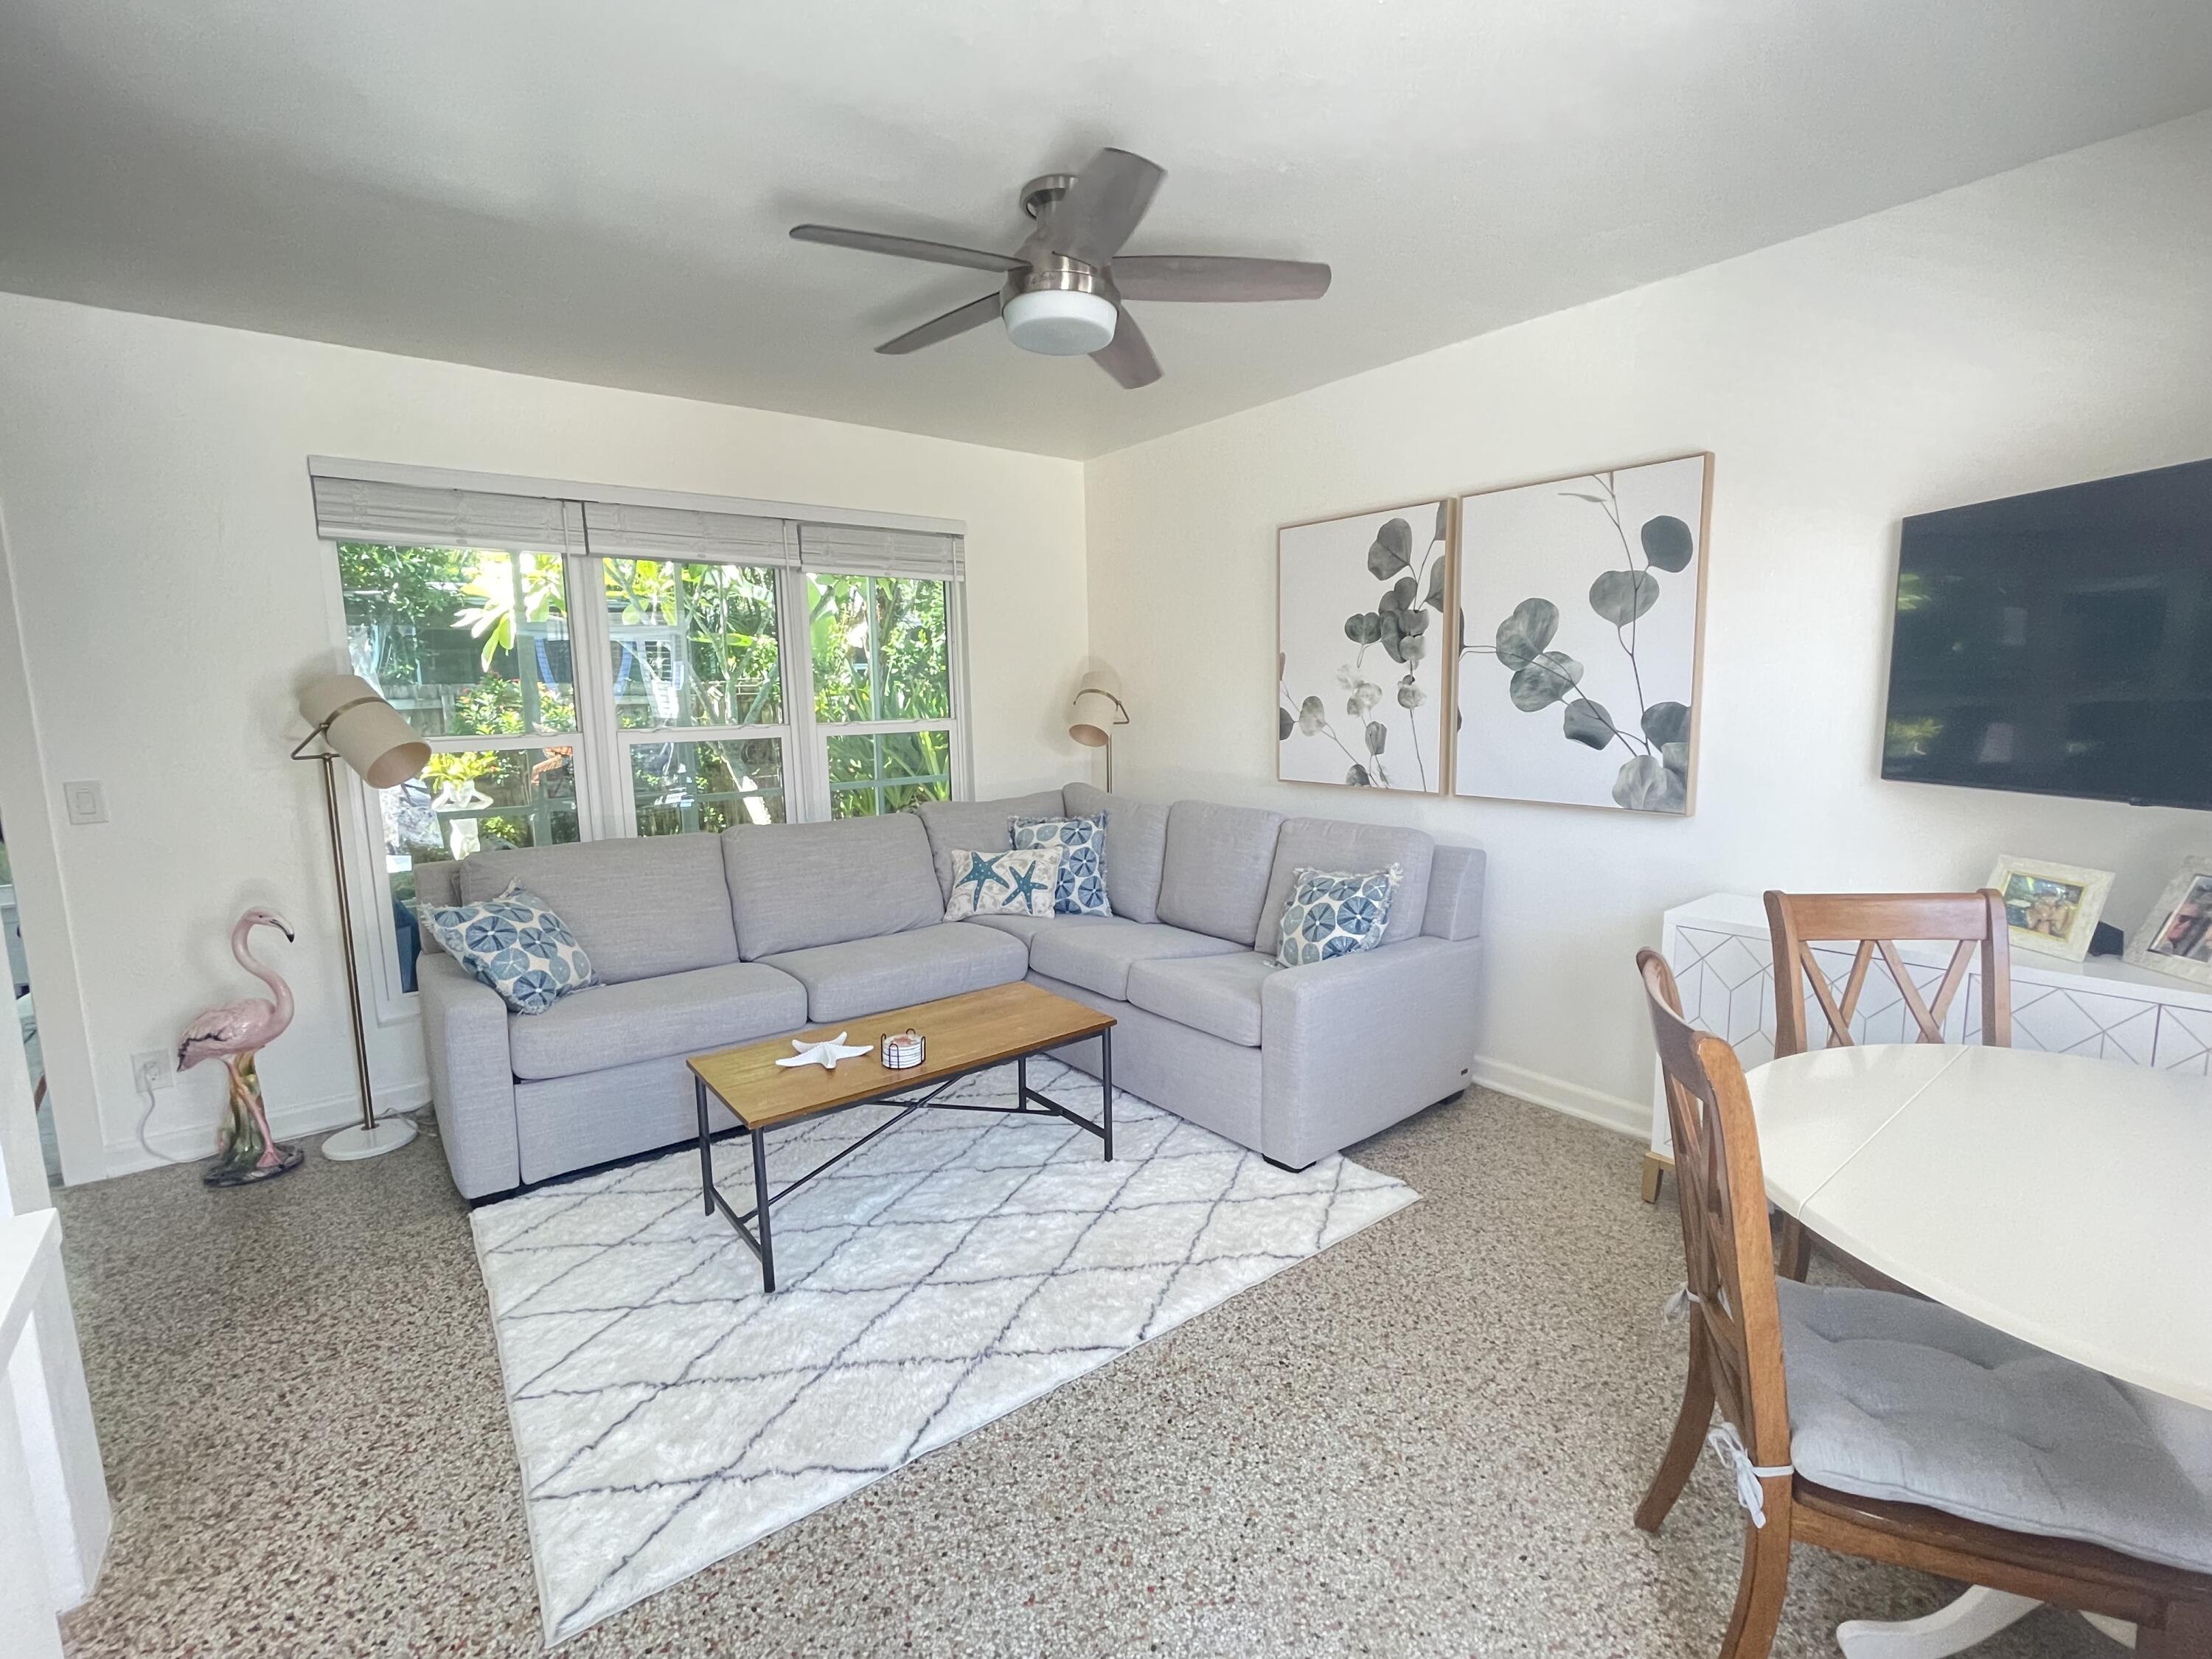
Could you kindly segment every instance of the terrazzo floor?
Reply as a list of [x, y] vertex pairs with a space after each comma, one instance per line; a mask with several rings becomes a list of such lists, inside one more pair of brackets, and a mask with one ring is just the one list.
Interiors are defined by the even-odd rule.
[[[1657, 1541], [1628, 1522], [1674, 1416], [1684, 1337], [1657, 1310], [1681, 1274], [1674, 1209], [1638, 1201], [1638, 1145], [1512, 1099], [1477, 1091], [1362, 1146], [1354, 1156], [1415, 1186], [1424, 1201], [951, 1447], [599, 1626], [558, 1650], [579, 1659], [708, 1654], [1712, 1656], [1735, 1589], [1739, 1522], [1717, 1468], [1704, 1463]], [[61, 1194], [67, 1256], [117, 1517], [97, 1595], [64, 1622], [71, 1656], [530, 1655], [540, 1649], [518, 1477], [466, 1218], [432, 1138], [377, 1163], [337, 1166], [319, 1158], [268, 1188], [208, 1194], [188, 1169], [153, 1172]], [[1841, 1618], [1914, 1616], [1949, 1599], [1939, 1581], [1798, 1548], [1778, 1656], [1831, 1655]], [[1976, 1651], [1978, 1659], [2110, 1659], [2122, 1652], [2074, 1619], [2045, 1609]]]

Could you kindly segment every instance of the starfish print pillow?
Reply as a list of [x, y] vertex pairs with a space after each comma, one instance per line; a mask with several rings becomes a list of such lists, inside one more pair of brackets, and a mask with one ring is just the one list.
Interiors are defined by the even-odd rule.
[[956, 851], [950, 855], [954, 878], [945, 919], [951, 921], [978, 915], [1005, 915], [1048, 916], [1053, 914], [1063, 849], [1057, 845], [988, 854], [975, 851]]

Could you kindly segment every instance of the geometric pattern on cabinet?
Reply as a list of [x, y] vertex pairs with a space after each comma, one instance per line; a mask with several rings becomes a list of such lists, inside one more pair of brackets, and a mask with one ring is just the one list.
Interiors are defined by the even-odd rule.
[[[2178, 980], [2103, 960], [2078, 964], [2015, 956], [2012, 963], [2013, 1043], [2018, 1048], [2087, 1055], [2121, 1064], [2181, 1070], [2212, 1078], [2212, 993]], [[1688, 1024], [1729, 1041], [1746, 1069], [1770, 1061], [1774, 1055], [1773, 963], [1763, 901], [1747, 895], [1717, 894], [1668, 911], [1662, 920], [1662, 951], [1675, 972]], [[1918, 1030], [1880, 957], [1876, 958], [1850, 1026], [1855, 1042], [1913, 1042]], [[1945, 1042], [1978, 1042], [1980, 973], [1971, 970], [1942, 1024]], [[1931, 997], [1948, 963], [1950, 951], [1940, 944], [1905, 943], [1898, 951], [1924, 1002]], [[1838, 997], [1854, 958], [1850, 949], [1815, 946], [1814, 957]], [[1655, 1079], [1650, 1148], [1661, 1157], [1671, 1157], [1663, 1091]], [[1825, 1033], [1826, 1022], [1801, 975], [1809, 1032]]]
[[2202, 1076], [2212, 1076], [2212, 1012], [2168, 1006], [2160, 1010], [2152, 1063], [2160, 1068], [2184, 1071]]

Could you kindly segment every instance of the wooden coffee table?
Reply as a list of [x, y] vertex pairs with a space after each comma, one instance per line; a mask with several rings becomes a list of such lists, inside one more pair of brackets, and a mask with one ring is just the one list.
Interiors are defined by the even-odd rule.
[[[817, 1066], [783, 1067], [775, 1062], [795, 1054], [790, 1035], [692, 1058], [704, 1207], [709, 1216], [719, 1209], [760, 1260], [764, 1292], [775, 1291], [770, 1207], [918, 1110], [928, 1109], [1019, 1115], [1056, 1115], [1101, 1138], [1105, 1159], [1113, 1159], [1111, 1034], [1115, 1018], [1022, 981], [802, 1031], [798, 1040], [817, 1042], [850, 1031], [854, 1042], [872, 1045], [868, 1054], [840, 1060], [833, 1072]], [[905, 1109], [772, 1195], [769, 1189], [765, 1144], [767, 1131], [860, 1105], [889, 1102]], [[1096, 1036], [1101, 1043], [1102, 1116], [1094, 1122], [1028, 1086], [1026, 1060], [1031, 1054]], [[755, 1204], [742, 1216], [732, 1210], [714, 1183], [708, 1109], [710, 1095], [735, 1115], [751, 1143]], [[1011, 1060], [1018, 1063], [1018, 1097], [1013, 1108], [945, 1102], [941, 1097], [959, 1079]], [[875, 1047], [882, 1033], [916, 1029], [925, 1040], [925, 1063], [897, 1071], [884, 1067]]]

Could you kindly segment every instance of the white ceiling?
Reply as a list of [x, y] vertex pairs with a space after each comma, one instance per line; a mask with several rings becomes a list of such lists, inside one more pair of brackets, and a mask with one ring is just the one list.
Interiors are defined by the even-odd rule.
[[[590, 3], [590, 0], [0, 0], [0, 289], [577, 380], [778, 409], [1085, 457], [2212, 105], [2212, 4], [2189, 0], [1156, 0]], [[875, 356], [873, 343], [991, 288], [989, 277], [788, 241], [787, 227], [808, 218], [1011, 250], [1024, 231], [1015, 189], [1029, 175], [1074, 165], [1104, 142], [1152, 156], [1170, 176], [1128, 251], [1236, 252], [1329, 260], [1336, 285], [1315, 304], [1139, 307], [1167, 378], [1126, 392], [1090, 363], [1025, 356], [991, 327], [907, 358]]]

